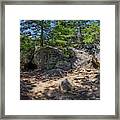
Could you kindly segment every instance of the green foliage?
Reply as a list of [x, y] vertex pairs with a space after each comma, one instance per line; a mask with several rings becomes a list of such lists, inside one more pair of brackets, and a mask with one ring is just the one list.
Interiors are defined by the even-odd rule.
[[49, 44], [50, 46], [54, 46], [55, 47], [56, 46], [61, 47], [65, 47], [67, 45], [67, 41], [61, 40], [49, 40]]
[[[56, 20], [56, 25], [52, 31], [51, 33], [52, 41], [55, 41], [56, 45], [58, 46], [62, 46], [65, 47], [71, 38], [75, 36], [75, 31], [74, 27], [71, 26], [69, 22], [69, 26], [68, 23], [68, 21], [66, 21], [58, 20], [57, 22]], [[54, 43], [54, 42], [51, 42], [53, 43]]]
[[88, 26], [83, 29], [82, 32], [83, 37], [83, 41], [85, 44], [89, 44], [93, 43], [97, 40], [99, 40], [100, 36], [100, 25], [99, 27], [98, 23], [94, 22], [92, 23]]
[[27, 53], [28, 52], [30, 51], [28, 50], [34, 49], [35, 45], [35, 41], [31, 40], [32, 39], [26, 36], [20, 36], [20, 45], [21, 43], [20, 48], [21, 52]]
[[[32, 38], [39, 40], [39, 46], [43, 46], [43, 44], [47, 45], [56, 46], [63, 46], [61, 47], [70, 46], [75, 46], [71, 44], [83, 44], [81, 43], [89, 44], [93, 43], [98, 40], [99, 42], [100, 32], [100, 25], [99, 21], [95, 20], [28, 20], [24, 21], [25, 20], [21, 21], [21, 35], [25, 36], [29, 36]], [[28, 44], [28, 47], [26, 43], [25, 42], [27, 49], [29, 46]], [[32, 35], [33, 34], [35, 35]]]
[[34, 52], [35, 46], [35, 41], [31, 40], [32, 39], [27, 36], [20, 36], [20, 58], [22, 63], [26, 63], [30, 61], [31, 57]]

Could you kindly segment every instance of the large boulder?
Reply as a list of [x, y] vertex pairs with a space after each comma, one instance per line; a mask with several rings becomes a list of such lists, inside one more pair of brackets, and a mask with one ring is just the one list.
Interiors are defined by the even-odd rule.
[[63, 57], [62, 51], [61, 51], [58, 49], [54, 47], [48, 46], [47, 47], [43, 47], [37, 50], [36, 49], [36, 54], [34, 56], [34, 60], [33, 58], [34, 63], [38, 66], [39, 69], [53, 69], [55, 66], [57, 62], [57, 61], [61, 60], [64, 56]]
[[55, 64], [55, 68], [57, 68], [62, 69], [66, 71], [72, 68], [72, 63], [68, 61], [66, 61], [60, 60], [62, 61], [57, 61], [56, 66]]
[[57, 69], [62, 69], [66, 71], [72, 68], [72, 64], [74, 63], [75, 54], [73, 50], [71, 49], [67, 49], [67, 53], [71, 55], [67, 56], [65, 55], [67, 54], [65, 54], [63, 49], [55, 48], [57, 47], [48, 46], [46, 47], [44, 47], [37, 49], [33, 60], [35, 64], [36, 64], [38, 69], [46, 70]]

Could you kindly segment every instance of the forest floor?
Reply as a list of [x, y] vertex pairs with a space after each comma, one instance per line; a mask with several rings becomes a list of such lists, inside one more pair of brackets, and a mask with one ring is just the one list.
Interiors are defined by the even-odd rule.
[[[68, 71], [64, 71], [65, 74], [62, 73], [64, 72], [60, 70], [62, 69], [58, 69], [55, 71], [53, 70], [49, 72], [43, 73], [42, 73], [38, 70], [33, 71], [29, 72], [22, 72], [20, 78], [20, 99], [23, 100], [99, 100], [100, 98], [100, 72], [99, 68], [94, 68], [91, 62], [90, 63], [80, 66], [79, 65], [75, 68]], [[60, 74], [56, 76], [49, 74], [54, 74], [54, 72], [58, 72], [55, 74]], [[78, 62], [80, 62], [79, 60]]]

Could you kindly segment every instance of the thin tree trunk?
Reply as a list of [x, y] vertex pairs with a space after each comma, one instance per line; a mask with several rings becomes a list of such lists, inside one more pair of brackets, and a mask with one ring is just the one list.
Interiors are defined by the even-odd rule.
[[42, 20], [41, 23], [41, 46], [43, 47], [44, 42], [43, 37], [43, 28], [44, 20]]

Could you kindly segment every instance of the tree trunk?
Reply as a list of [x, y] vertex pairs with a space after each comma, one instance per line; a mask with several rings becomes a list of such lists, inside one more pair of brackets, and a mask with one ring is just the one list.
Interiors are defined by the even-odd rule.
[[43, 28], [44, 20], [42, 20], [41, 23], [41, 46], [43, 47], [44, 42], [43, 37]]

